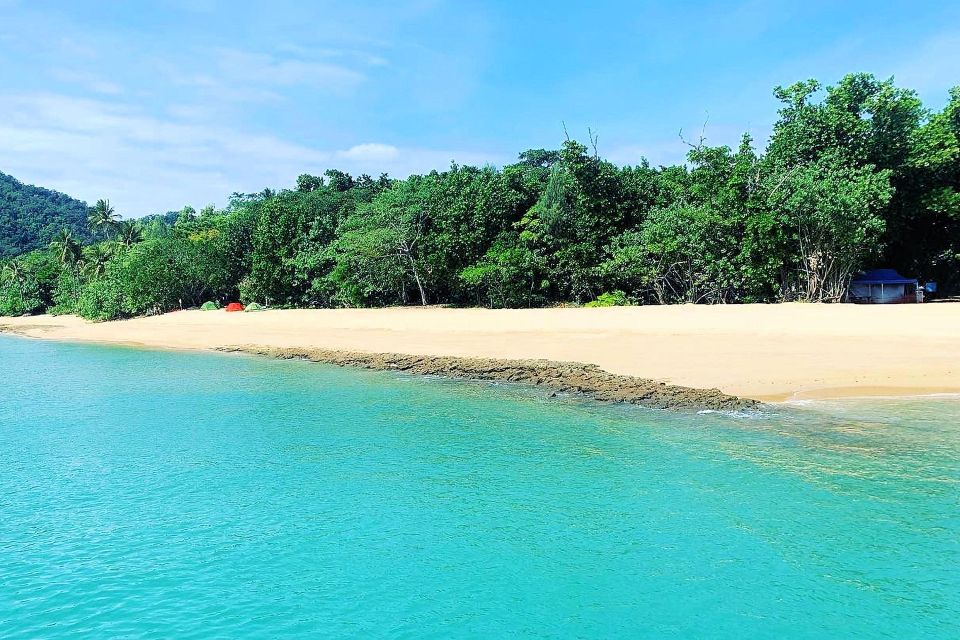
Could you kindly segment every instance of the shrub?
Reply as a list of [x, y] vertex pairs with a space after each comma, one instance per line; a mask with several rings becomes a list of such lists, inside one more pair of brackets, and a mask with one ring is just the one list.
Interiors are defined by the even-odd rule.
[[630, 302], [625, 293], [616, 289], [615, 291], [603, 293], [594, 300], [584, 305], [587, 307], [602, 307], [625, 306], [630, 305]]
[[125, 316], [123, 308], [123, 294], [121, 285], [115, 278], [108, 276], [93, 279], [85, 284], [82, 288], [75, 307], [75, 312], [84, 318], [97, 321], [103, 321], [117, 319]]

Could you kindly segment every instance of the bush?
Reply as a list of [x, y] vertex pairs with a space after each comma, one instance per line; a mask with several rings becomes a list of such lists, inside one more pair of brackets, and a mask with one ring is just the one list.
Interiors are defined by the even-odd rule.
[[121, 285], [115, 278], [107, 276], [93, 279], [84, 285], [76, 302], [75, 311], [80, 316], [90, 320], [103, 321], [121, 318], [126, 316], [123, 309], [123, 294]]
[[60, 271], [59, 267], [50, 252], [39, 250], [24, 255], [4, 265], [0, 265], [0, 316], [13, 316], [42, 313], [53, 304], [53, 292], [56, 286]]
[[78, 301], [81, 294], [83, 283], [78, 273], [72, 269], [63, 269], [60, 275], [53, 293], [53, 306], [48, 308], [48, 312], [52, 315], [61, 315], [75, 313]]
[[476, 296], [477, 303], [494, 308], [507, 307], [531, 307], [543, 305], [546, 301], [545, 295], [549, 288], [549, 282], [545, 279], [546, 265], [542, 258], [515, 239], [496, 242], [477, 263], [462, 270], [460, 274], [460, 279], [468, 292]]
[[585, 307], [602, 307], [625, 306], [630, 305], [630, 301], [624, 292], [617, 290], [616, 291], [608, 292], [602, 294], [592, 301], [587, 303]]

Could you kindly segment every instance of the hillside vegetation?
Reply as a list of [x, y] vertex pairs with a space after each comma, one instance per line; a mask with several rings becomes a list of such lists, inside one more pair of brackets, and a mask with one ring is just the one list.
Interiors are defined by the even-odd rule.
[[47, 246], [57, 233], [66, 228], [79, 238], [88, 240], [87, 223], [87, 204], [61, 193], [40, 187], [24, 184], [11, 176], [0, 172], [0, 261], [43, 247]]
[[573, 303], [614, 304], [719, 303], [842, 300], [853, 273], [870, 266], [891, 266], [910, 276], [939, 281], [944, 290], [956, 289], [960, 275], [960, 87], [954, 88], [943, 110], [926, 110], [915, 92], [865, 74], [850, 74], [828, 88], [812, 80], [774, 89], [782, 107], [767, 147], [759, 151], [748, 134], [735, 149], [692, 140], [685, 165], [620, 167], [602, 159], [593, 147], [567, 138], [558, 150], [528, 150], [504, 168], [459, 166], [399, 180], [327, 170], [323, 176], [300, 175], [296, 189], [234, 196], [224, 210], [185, 208], [175, 220], [159, 217], [141, 223], [119, 222], [108, 202], [100, 201], [88, 218], [98, 241], [81, 247], [77, 231], [61, 234], [48, 246], [7, 262], [0, 277], [0, 314], [72, 311], [96, 320], [157, 313], [177, 308], [235, 299], [282, 307], [314, 307], [442, 304], [520, 307]]

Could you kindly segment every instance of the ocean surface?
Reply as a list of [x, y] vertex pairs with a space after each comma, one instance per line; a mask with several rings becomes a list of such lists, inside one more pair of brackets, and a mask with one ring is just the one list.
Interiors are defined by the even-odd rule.
[[548, 399], [542, 390], [416, 377], [250, 357], [52, 343], [0, 336], [0, 638], [338, 638], [960, 638], [960, 398], [823, 402], [748, 415], [668, 413], [570, 398]]

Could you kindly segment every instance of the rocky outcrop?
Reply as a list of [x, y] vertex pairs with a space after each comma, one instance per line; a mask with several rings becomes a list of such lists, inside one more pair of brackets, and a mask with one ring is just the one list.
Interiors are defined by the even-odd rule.
[[739, 410], [759, 407], [759, 402], [729, 395], [715, 389], [699, 389], [667, 384], [659, 381], [609, 373], [596, 365], [542, 360], [519, 360], [413, 355], [245, 345], [217, 348], [225, 352], [240, 352], [284, 359], [301, 359], [338, 365], [381, 370], [393, 370], [423, 375], [435, 375], [453, 378], [512, 382], [539, 386], [554, 392], [581, 393], [600, 401], [630, 403], [658, 409], [693, 410]]

